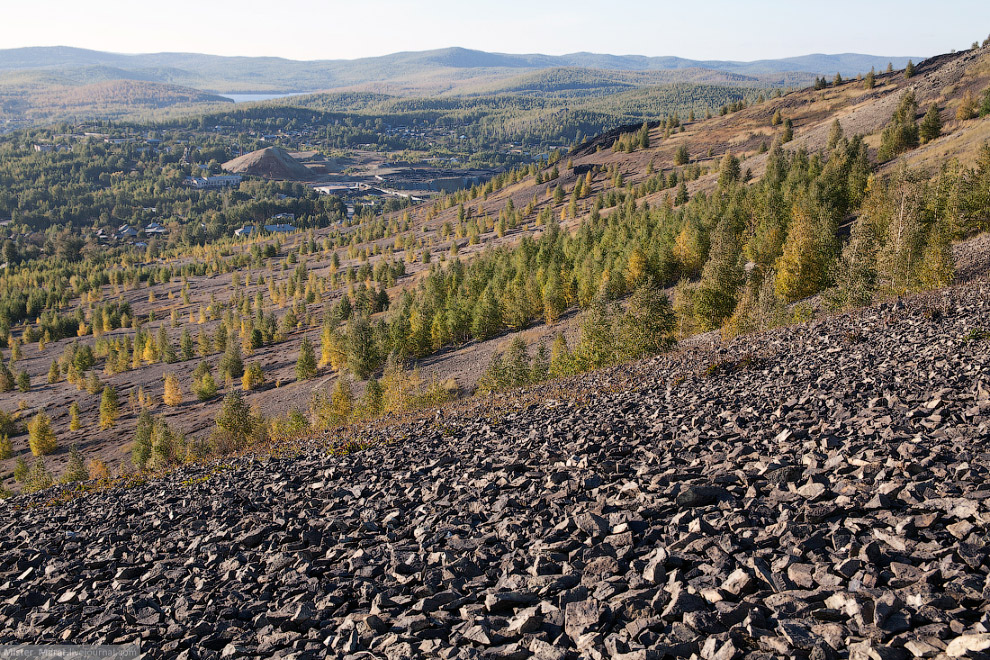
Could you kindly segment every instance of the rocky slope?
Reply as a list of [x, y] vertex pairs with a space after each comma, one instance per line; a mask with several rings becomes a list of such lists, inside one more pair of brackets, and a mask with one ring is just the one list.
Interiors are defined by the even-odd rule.
[[988, 576], [990, 389], [990, 284], [979, 283], [737, 341], [723, 348], [691, 350], [407, 422], [365, 431], [385, 444], [340, 458], [315, 450], [295, 457], [237, 460], [225, 467], [191, 468], [156, 482], [45, 506], [52, 493], [9, 499], [0, 511], [0, 643], [121, 643], [140, 639], [148, 657], [561, 658], [841, 658], [976, 657], [990, 645], [990, 580]]

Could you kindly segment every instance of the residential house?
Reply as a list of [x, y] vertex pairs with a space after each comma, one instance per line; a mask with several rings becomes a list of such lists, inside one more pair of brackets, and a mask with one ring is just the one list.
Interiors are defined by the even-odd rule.
[[144, 229], [145, 234], [149, 236], [160, 236], [168, 234], [168, 229], [156, 222], [150, 222]]
[[118, 229], [117, 238], [122, 239], [133, 238], [137, 237], [138, 233], [139, 233], [137, 229], [127, 224], [122, 224]]

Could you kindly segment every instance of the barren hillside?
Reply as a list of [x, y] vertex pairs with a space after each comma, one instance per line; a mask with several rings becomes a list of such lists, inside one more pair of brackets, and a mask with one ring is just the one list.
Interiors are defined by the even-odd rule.
[[990, 320], [990, 289], [979, 283], [741, 340], [716, 350], [693, 350], [518, 393], [508, 398], [354, 432], [374, 442], [369, 449], [345, 456], [328, 455], [319, 442], [299, 455], [185, 468], [157, 481], [85, 495], [70, 490], [14, 499], [0, 510], [2, 642], [141, 643], [149, 657], [385, 657], [640, 658], [681, 657], [958, 657], [985, 648], [988, 494], [985, 442], [990, 408], [986, 338]]

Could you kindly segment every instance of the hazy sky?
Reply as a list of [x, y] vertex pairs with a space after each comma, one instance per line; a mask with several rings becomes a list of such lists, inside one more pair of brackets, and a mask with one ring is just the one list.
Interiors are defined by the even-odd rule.
[[836, 0], [829, 1], [661, 0], [501, 0], [497, 2], [368, 0], [341, 2], [334, 0], [38, 0], [11, 3], [0, 12], [0, 48], [65, 45], [119, 52], [187, 51], [227, 55], [265, 55], [301, 59], [347, 59], [403, 51], [458, 46], [498, 52], [559, 54], [582, 51], [617, 54], [674, 55], [698, 59], [750, 60], [812, 53], [862, 52], [883, 55], [926, 56], [968, 47], [973, 40], [984, 40], [990, 27], [990, 1]]

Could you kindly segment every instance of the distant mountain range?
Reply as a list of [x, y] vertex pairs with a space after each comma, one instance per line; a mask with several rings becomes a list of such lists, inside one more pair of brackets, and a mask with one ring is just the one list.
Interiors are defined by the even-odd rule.
[[821, 54], [747, 62], [716, 60], [694, 60], [676, 57], [621, 56], [581, 52], [561, 56], [493, 53], [457, 48], [399, 53], [363, 59], [299, 61], [272, 57], [229, 57], [188, 53], [120, 54], [59, 46], [0, 50], [0, 82], [14, 78], [21, 82], [33, 79], [40, 84], [84, 85], [113, 80], [128, 80], [177, 85], [215, 94], [232, 93], [282, 93], [348, 89], [383, 91], [395, 94], [455, 94], [465, 90], [516, 90], [518, 83], [502, 84], [520, 77], [520, 85], [536, 71], [568, 69], [596, 72], [593, 77], [609, 71], [608, 79], [620, 78], [630, 85], [676, 82], [713, 81], [738, 84], [802, 84], [819, 75], [833, 76], [837, 72], [847, 77], [866, 72], [872, 67], [882, 71], [889, 63], [901, 69], [909, 58], [905, 56], [882, 56], [850, 53], [829, 55]]

